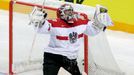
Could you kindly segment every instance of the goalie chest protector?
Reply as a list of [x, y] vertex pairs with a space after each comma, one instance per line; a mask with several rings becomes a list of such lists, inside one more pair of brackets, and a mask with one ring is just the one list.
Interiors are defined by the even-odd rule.
[[50, 41], [48, 46], [46, 50], [44, 51], [47, 52], [56, 54], [60, 54], [66, 56], [71, 59], [76, 58], [77, 56], [78, 48], [79, 48], [81, 43], [82, 43], [83, 38], [83, 34], [86, 29], [86, 28], [88, 21], [89, 20], [85, 20], [79, 19], [75, 21], [74, 22], [73, 24], [69, 24], [67, 23], [63, 20], [59, 19], [54, 19], [56, 20], [47, 20], [50, 25], [48, 29], [48, 30], [50, 33]]

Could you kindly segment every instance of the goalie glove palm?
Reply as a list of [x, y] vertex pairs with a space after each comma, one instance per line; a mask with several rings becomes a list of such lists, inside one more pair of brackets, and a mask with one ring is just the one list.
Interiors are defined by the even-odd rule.
[[98, 6], [97, 4], [96, 9], [94, 16], [94, 22], [96, 25], [97, 26], [100, 28], [107, 27], [108, 26], [112, 26], [113, 24], [111, 19], [107, 12], [108, 10], [106, 8], [99, 5]]

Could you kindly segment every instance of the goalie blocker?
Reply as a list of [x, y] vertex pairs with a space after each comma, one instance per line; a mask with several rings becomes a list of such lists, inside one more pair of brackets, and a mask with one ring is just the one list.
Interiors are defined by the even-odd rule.
[[30, 19], [29, 25], [35, 25], [36, 28], [39, 24], [39, 27], [41, 27], [45, 21], [45, 20], [47, 16], [47, 14], [44, 9], [36, 7], [34, 7], [32, 11], [29, 15], [29, 19]]

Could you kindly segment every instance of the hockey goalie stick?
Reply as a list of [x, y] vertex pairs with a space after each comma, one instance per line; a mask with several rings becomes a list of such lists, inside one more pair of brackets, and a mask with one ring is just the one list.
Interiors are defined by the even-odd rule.
[[[32, 53], [33, 51], [33, 47], [34, 47], [37, 35], [37, 33], [40, 22], [36, 25], [38, 26], [36, 27], [33, 39], [31, 48], [29, 54], [28, 60], [27, 61], [23, 61], [19, 62], [13, 64], [13, 70], [14, 74], [25, 72], [32, 70], [35, 70], [43, 68], [42, 67], [42, 60], [44, 59], [39, 59], [31, 60]], [[45, 1], [47, 0], [44, 0], [43, 3], [42, 7], [41, 8], [42, 10], [41, 10], [43, 13], [43, 7], [44, 9]], [[32, 14], [37, 10], [33, 9]], [[35, 5], [35, 7], [36, 7], [36, 6]], [[30, 21], [30, 23], [31, 23], [31, 22]]]
[[[29, 53], [29, 57], [28, 60], [31, 61], [31, 56], [33, 55], [31, 55], [33, 50], [34, 44], [35, 46], [35, 41], [37, 36], [37, 32], [39, 27], [40, 21], [37, 25], [36, 29], [35, 30], [34, 38], [33, 39], [31, 48]], [[45, 0], [43, 2], [42, 8], [41, 6], [41, 10], [43, 13], [43, 9], [45, 4]], [[32, 12], [32, 14], [36, 11], [35, 8]], [[36, 6], [35, 5], [35, 7], [36, 7]]]

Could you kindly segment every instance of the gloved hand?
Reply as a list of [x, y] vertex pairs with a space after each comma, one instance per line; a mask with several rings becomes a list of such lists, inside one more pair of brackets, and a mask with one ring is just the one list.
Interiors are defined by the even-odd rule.
[[98, 5], [97, 4], [94, 16], [94, 25], [101, 29], [108, 26], [113, 26], [112, 20], [111, 19], [107, 12], [108, 12], [108, 9], [102, 6]]
[[47, 12], [46, 14], [45, 10], [42, 9], [37, 7], [34, 7], [32, 11], [29, 15], [30, 23], [28, 24], [32, 25], [30, 24], [37, 26], [39, 25], [40, 26], [44, 23], [47, 16]]

